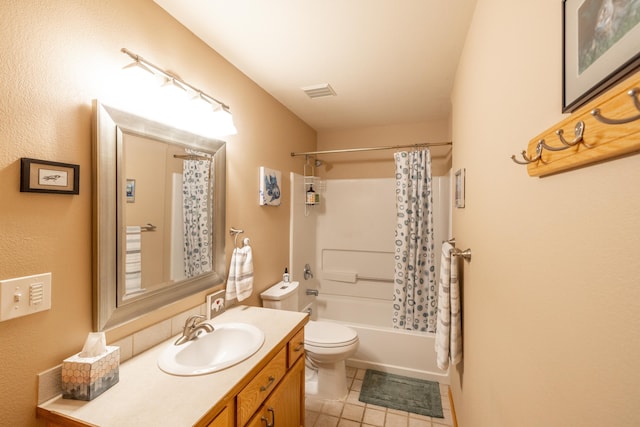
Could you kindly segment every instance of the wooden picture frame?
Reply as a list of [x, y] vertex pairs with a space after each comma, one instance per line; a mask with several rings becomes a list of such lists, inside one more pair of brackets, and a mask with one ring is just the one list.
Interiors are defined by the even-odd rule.
[[20, 192], [27, 192], [63, 194], [79, 194], [79, 165], [48, 161], [29, 158], [21, 158], [21, 169]]
[[563, 0], [563, 86], [562, 109], [564, 113], [573, 112], [629, 75], [640, 66], [640, 53], [637, 48], [640, 44], [640, 5], [637, 1], [625, 0], [613, 2], [605, 0]]

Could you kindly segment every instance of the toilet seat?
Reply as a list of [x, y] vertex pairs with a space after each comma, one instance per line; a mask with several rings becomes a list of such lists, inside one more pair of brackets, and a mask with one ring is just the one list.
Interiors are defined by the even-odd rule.
[[304, 340], [305, 344], [320, 348], [332, 348], [350, 346], [358, 341], [357, 332], [350, 328], [333, 322], [317, 321], [309, 321], [305, 327], [304, 332], [305, 337]]

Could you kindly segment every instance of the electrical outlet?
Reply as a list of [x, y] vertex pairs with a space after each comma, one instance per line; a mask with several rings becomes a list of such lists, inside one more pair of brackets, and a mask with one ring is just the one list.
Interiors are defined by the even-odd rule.
[[225, 294], [225, 290], [221, 290], [206, 296], [206, 305], [207, 319], [211, 319], [215, 317], [223, 312], [225, 308], [225, 300], [224, 298]]
[[51, 273], [35, 275], [5, 280], [0, 280], [0, 321], [3, 321], [51, 309]]

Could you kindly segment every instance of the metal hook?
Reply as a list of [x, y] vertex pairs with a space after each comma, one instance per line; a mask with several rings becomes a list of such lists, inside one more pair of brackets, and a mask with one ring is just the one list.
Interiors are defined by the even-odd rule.
[[536, 147], [536, 154], [533, 158], [529, 158], [525, 150], [521, 151], [521, 155], [525, 161], [524, 162], [517, 160], [515, 155], [512, 155], [511, 158], [515, 163], [523, 165], [527, 165], [527, 164], [535, 162], [541, 159], [542, 151], [544, 143], [544, 139], [541, 139], [538, 143]]
[[[583, 139], [585, 128], [585, 124], [582, 120], [576, 123], [574, 130], [575, 137], [573, 141], [567, 141], [563, 136], [563, 130], [559, 128], [556, 132], [561, 142], [566, 146], [570, 147], [574, 146], [582, 141], [584, 143]], [[589, 148], [591, 148], [587, 144], [583, 144]]]
[[[607, 118], [601, 115], [600, 109], [597, 108], [591, 111], [592, 116], [602, 123], [614, 125], [620, 124], [624, 124], [632, 122], [640, 119], [640, 114], [628, 118], [620, 119], [613, 119]], [[632, 97], [633, 102], [636, 109], [640, 112], [640, 101], [637, 96], [640, 90], [635, 88], [628, 91], [627, 94], [628, 96]]]
[[575, 138], [571, 141], [567, 141], [564, 137], [564, 133], [563, 129], [558, 129], [555, 133], [559, 138], [563, 146], [559, 147], [554, 147], [547, 145], [542, 139], [542, 145], [544, 149], [551, 151], [561, 151], [574, 146], [582, 142], [587, 148], [592, 148], [585, 143], [583, 138], [585, 129], [585, 124], [582, 120], [576, 123], [574, 130]]

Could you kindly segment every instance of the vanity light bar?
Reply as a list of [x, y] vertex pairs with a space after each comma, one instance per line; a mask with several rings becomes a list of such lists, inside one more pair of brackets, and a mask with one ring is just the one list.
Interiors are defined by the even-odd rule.
[[135, 62], [126, 66], [129, 67], [135, 65], [152, 74], [162, 76], [168, 83], [184, 88], [185, 90], [193, 92], [195, 96], [213, 105], [218, 104], [221, 109], [227, 113], [231, 114], [229, 106], [199, 89], [189, 84], [175, 75], [153, 64], [136, 54], [126, 48], [122, 48], [120, 51], [132, 58]]

